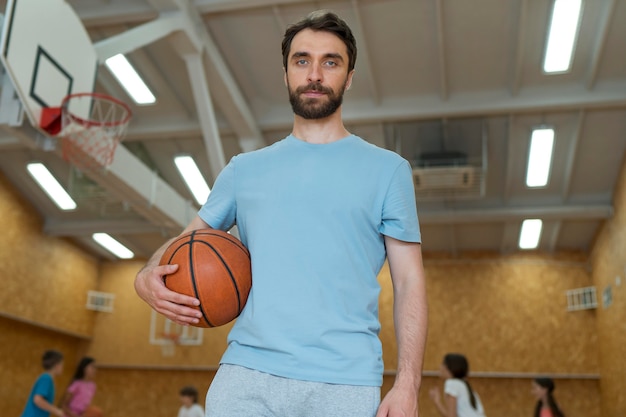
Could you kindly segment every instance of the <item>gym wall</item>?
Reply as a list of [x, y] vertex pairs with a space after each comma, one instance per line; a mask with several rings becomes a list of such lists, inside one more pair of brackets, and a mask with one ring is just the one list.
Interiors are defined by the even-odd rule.
[[[481, 397], [489, 417], [530, 416], [535, 403], [530, 394], [530, 383], [534, 374], [549, 374], [556, 378], [556, 396], [569, 417], [611, 417], [625, 414], [626, 408], [620, 396], [624, 389], [622, 352], [625, 340], [624, 283], [620, 288], [613, 285], [616, 274], [624, 277], [624, 250], [626, 239], [626, 181], [623, 171], [616, 195], [614, 218], [606, 223], [591, 254], [578, 253], [542, 254], [527, 253], [504, 256], [486, 253], [463, 254], [455, 258], [425, 252], [425, 261], [429, 306], [429, 330], [420, 403], [421, 416], [435, 416], [436, 412], [427, 394], [430, 387], [442, 387], [437, 372], [443, 355], [451, 351], [464, 353], [470, 361], [472, 386]], [[91, 257], [65, 240], [43, 236], [39, 215], [0, 177], [0, 220], [3, 230], [0, 240], [0, 267], [8, 282], [0, 295], [0, 358], [0, 383], [10, 388], [0, 391], [0, 402], [6, 415], [19, 415], [34, 381], [40, 371], [40, 357], [45, 349], [56, 348], [66, 353], [65, 373], [57, 382], [58, 395], [68, 382], [77, 360], [85, 353], [95, 356], [99, 363], [98, 390], [94, 401], [112, 417], [132, 417], [136, 415], [171, 416], [179, 409], [178, 391], [183, 385], [194, 384], [201, 392], [201, 403], [224, 347], [228, 327], [205, 330], [203, 346], [199, 347], [178, 347], [173, 357], [162, 357], [160, 347], [149, 345], [149, 320], [151, 311], [135, 294], [132, 286], [135, 274], [145, 261], [104, 262], [100, 265]], [[397, 366], [391, 302], [392, 292], [388, 270], [384, 268], [379, 278], [382, 285], [381, 302], [382, 337], [386, 372], [383, 393], [391, 387]], [[606, 309], [567, 312], [565, 290], [595, 284], [600, 292], [609, 284], [613, 286], [613, 305]], [[85, 308], [86, 294], [89, 289], [115, 293], [115, 310], [111, 313], [96, 313]]]
[[[624, 163], [614, 195], [614, 217], [605, 223], [598, 237], [591, 255], [591, 262], [593, 274], [593, 280], [598, 292], [599, 302], [603, 304], [597, 311], [596, 327], [598, 334], [598, 346], [599, 368], [602, 377], [600, 381], [602, 410], [602, 416], [610, 417], [626, 416], [626, 401], [624, 376], [626, 375], [626, 262], [626, 165]], [[602, 299], [605, 291], [611, 293], [612, 303], [605, 306]]]

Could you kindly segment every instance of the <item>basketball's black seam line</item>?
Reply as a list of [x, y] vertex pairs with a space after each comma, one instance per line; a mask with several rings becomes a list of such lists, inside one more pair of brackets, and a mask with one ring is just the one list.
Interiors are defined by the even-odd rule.
[[[169, 258], [167, 260], [167, 264], [170, 265], [174, 257], [181, 248], [184, 247], [185, 244], [181, 244], [183, 245], [178, 246], [171, 254]], [[166, 286], [167, 278], [170, 274], [166, 275], [164, 275], [163, 281]]]
[[[191, 279], [194, 291], [196, 298], [200, 299], [196, 281], [194, 264], [193, 259], [193, 242], [202, 242], [200, 241], [194, 240], [195, 235], [195, 231], [190, 235], [189, 248], [189, 262]], [[201, 302], [199, 306], [199, 310], [200, 310], [206, 323], [211, 327], [215, 327], [208, 318], [206, 313]]]
[[[209, 235], [220, 238], [226, 241], [240, 249], [247, 257], [251, 257], [250, 256], [248, 249], [242, 244], [240, 244], [220, 234], [216, 233], [212, 233], [211, 229], [208, 231], [204, 230], [198, 235]], [[195, 230], [194, 233], [195, 235]]]
[[[177, 247], [173, 252], [169, 258], [167, 263], [170, 264], [172, 260], [179, 250], [180, 250], [186, 246], [189, 246], [189, 251], [191, 255], [191, 250], [192, 246], [191, 244], [192, 240], [189, 241], [184, 243]], [[195, 274], [193, 271], [193, 265], [190, 261], [191, 266], [191, 270], [190, 270], [194, 292], [195, 297], [198, 298], [198, 292], [197, 287], [195, 284]], [[205, 312], [200, 305], [200, 310], [203, 315], [204, 320], [212, 327], [214, 327], [208, 319]], [[164, 275], [164, 284], [166, 284], [168, 275]]]
[[241, 297], [237, 282], [231, 270], [228, 265], [224, 260], [224, 258], [220, 255], [219, 251], [214, 248], [210, 243], [202, 241], [195, 241], [206, 245], [208, 247], [216, 254], [226, 269], [229, 275], [237, 296], [238, 306], [237, 310], [239, 315], [242, 309], [241, 302]]

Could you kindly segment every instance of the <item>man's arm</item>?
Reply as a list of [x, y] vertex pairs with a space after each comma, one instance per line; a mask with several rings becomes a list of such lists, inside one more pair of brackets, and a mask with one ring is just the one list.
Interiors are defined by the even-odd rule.
[[394, 291], [394, 320], [398, 351], [398, 366], [396, 379], [392, 388], [382, 402], [376, 417], [417, 416], [418, 411], [417, 402], [418, 393], [421, 383], [421, 377], [427, 330], [427, 305], [425, 281], [420, 244], [400, 241], [385, 235], [385, 242]]
[[[174, 273], [177, 269], [179, 265], [167, 265], [159, 266], [159, 262], [163, 254], [171, 242], [178, 238], [178, 236], [169, 240], [156, 251], [145, 265], [138, 273], [134, 283], [135, 289], [138, 295], [155, 310], [175, 322], [182, 325], [198, 323], [202, 313], [191, 307], [200, 305], [198, 299], [171, 291], [165, 286], [163, 276]], [[188, 232], [210, 227], [197, 215], [183, 231], [181, 235]]]

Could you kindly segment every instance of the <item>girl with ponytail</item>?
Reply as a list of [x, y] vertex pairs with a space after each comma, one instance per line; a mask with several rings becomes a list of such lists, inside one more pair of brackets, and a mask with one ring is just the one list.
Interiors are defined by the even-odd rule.
[[533, 382], [531, 391], [538, 401], [535, 408], [534, 417], [565, 417], [563, 413], [559, 408], [553, 396], [553, 392], [555, 387], [553, 380], [549, 378], [536, 378]]
[[441, 367], [441, 375], [445, 380], [444, 386], [445, 402], [442, 403], [440, 394], [438, 389], [434, 388], [430, 390], [430, 397], [434, 402], [438, 410], [443, 417], [483, 417], [485, 416], [482, 404], [477, 393], [473, 391], [469, 383], [466, 379], [469, 371], [469, 367], [467, 359], [463, 355], [459, 354], [449, 353], [444, 358]]

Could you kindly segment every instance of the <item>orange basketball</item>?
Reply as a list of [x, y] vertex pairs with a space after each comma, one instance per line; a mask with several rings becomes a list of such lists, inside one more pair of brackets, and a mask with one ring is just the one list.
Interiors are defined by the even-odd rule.
[[203, 313], [197, 327], [215, 327], [223, 325], [238, 317], [246, 303], [252, 282], [250, 256], [246, 247], [236, 238], [228, 233], [213, 229], [200, 229], [182, 235], [169, 245], [160, 260], [160, 265], [171, 264], [178, 264], [179, 268], [175, 273], [165, 276], [165, 285], [170, 290], [200, 299], [200, 306], [196, 308]]
[[102, 411], [99, 407], [91, 405], [84, 411], [84, 413], [80, 416], [85, 417], [102, 417], [103, 415]]

